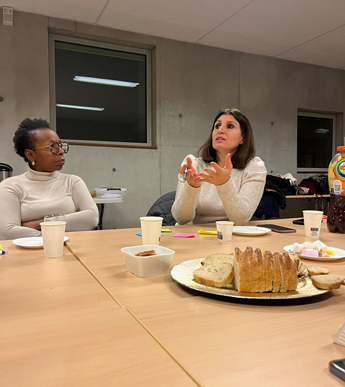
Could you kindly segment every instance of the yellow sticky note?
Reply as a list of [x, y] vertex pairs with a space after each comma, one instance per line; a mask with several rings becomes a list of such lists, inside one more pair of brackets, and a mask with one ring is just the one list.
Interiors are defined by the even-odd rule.
[[200, 229], [199, 231], [198, 229], [198, 233], [201, 234], [213, 235], [217, 235], [217, 231], [208, 231]]
[[1, 243], [0, 246], [0, 250], [2, 250], [3, 249]]
[[171, 232], [171, 230], [169, 229], [161, 229], [161, 232]]

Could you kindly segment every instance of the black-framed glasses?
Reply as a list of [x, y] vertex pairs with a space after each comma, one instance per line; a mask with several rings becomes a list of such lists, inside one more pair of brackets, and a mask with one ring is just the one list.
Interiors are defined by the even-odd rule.
[[61, 149], [63, 150], [65, 154], [68, 153], [69, 149], [69, 145], [68, 142], [60, 142], [60, 143], [53, 141], [50, 145], [36, 148], [31, 149], [33, 150], [46, 148], [50, 148], [52, 154], [57, 155]]

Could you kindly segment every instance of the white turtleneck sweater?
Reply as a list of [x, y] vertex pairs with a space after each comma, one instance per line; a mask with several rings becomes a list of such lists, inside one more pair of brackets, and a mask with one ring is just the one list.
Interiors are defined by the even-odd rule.
[[[239, 169], [233, 168], [231, 172], [231, 178], [224, 185], [217, 186], [202, 181], [200, 188], [194, 188], [187, 183], [179, 173], [178, 176], [178, 182], [175, 201], [172, 207], [172, 213], [178, 224], [195, 223], [212, 223], [219, 220], [228, 220], [232, 221], [237, 225], [242, 225], [250, 220], [258, 205], [263, 194], [267, 173], [264, 162], [258, 157], [253, 157], [244, 169]], [[203, 161], [202, 158], [197, 158], [192, 155], [189, 155], [184, 159], [181, 165], [187, 164], [187, 157], [191, 158], [193, 166], [197, 173], [204, 172], [202, 168], [209, 168], [213, 169], [210, 164]]]
[[80, 177], [73, 175], [63, 174], [59, 172], [37, 172], [30, 168], [24, 174], [6, 179], [0, 183], [0, 240], [41, 236], [41, 232], [27, 227], [22, 227], [20, 223], [24, 222], [42, 219], [47, 215], [65, 214], [67, 219], [66, 231], [82, 231], [95, 229], [98, 223], [98, 208], [91, 196], [87, 187]]

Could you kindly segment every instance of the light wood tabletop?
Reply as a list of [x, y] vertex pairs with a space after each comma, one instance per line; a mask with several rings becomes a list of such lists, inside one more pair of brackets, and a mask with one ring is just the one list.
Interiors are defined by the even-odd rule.
[[[141, 238], [135, 235], [140, 229], [96, 231], [85, 233], [70, 233], [68, 244], [71, 250], [118, 302], [122, 307], [126, 308], [148, 331], [152, 333], [172, 357], [178, 360], [196, 379], [201, 384], [207, 386], [289, 386], [293, 385], [310, 386], [340, 386], [344, 383], [328, 371], [328, 361], [345, 357], [345, 347], [333, 344], [333, 338], [340, 325], [345, 322], [345, 287], [325, 295], [299, 300], [245, 300], [209, 295], [184, 288], [174, 281], [169, 273], [155, 277], [139, 278], [127, 272], [120, 250], [124, 246], [141, 245]], [[257, 237], [234, 235], [231, 242], [217, 242], [216, 235], [198, 235], [198, 229], [215, 230], [215, 225], [191, 225], [171, 227], [172, 233], [166, 233], [161, 239], [161, 245], [175, 250], [175, 256], [170, 267], [187, 260], [198, 258], [217, 252], [233, 252], [235, 247], [243, 249], [248, 246], [265, 250], [278, 251], [295, 242], [301, 243], [307, 240], [304, 236], [304, 227], [292, 224], [292, 219], [251, 222], [252, 226], [270, 223], [295, 228], [297, 233], [270, 233]], [[328, 246], [345, 249], [345, 240], [343, 235], [328, 232], [324, 222], [320, 238]], [[319, 262], [303, 260], [304, 264], [312, 264], [328, 268], [335, 274], [345, 274], [345, 260]], [[195, 238], [174, 238], [176, 232], [195, 233]]]
[[96, 280], [65, 247], [63, 257], [45, 259], [43, 249], [28, 249], [15, 246], [11, 241], [3, 241], [1, 246], [8, 252], [0, 257], [0, 383], [1, 387], [26, 386], [135, 386], [197, 386], [192, 378], [142, 326], [128, 311], [120, 307]]

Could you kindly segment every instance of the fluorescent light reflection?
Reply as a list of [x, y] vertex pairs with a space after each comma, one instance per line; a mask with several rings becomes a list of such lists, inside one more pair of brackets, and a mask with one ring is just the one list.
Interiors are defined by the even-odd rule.
[[125, 87], [129, 87], [133, 88], [139, 85], [139, 83], [130, 82], [122, 81], [107, 79], [98, 78], [82, 76], [75, 76], [72, 80], [83, 82], [101, 84], [105, 85], [118, 86]]
[[102, 111], [106, 110], [104, 108], [92, 107], [82, 106], [74, 105], [60, 104], [56, 104], [57, 107], [68, 108], [84, 110], [95, 111]]
[[329, 132], [329, 129], [319, 128], [317, 129], [316, 130], [315, 128], [314, 133], [324, 134]]

